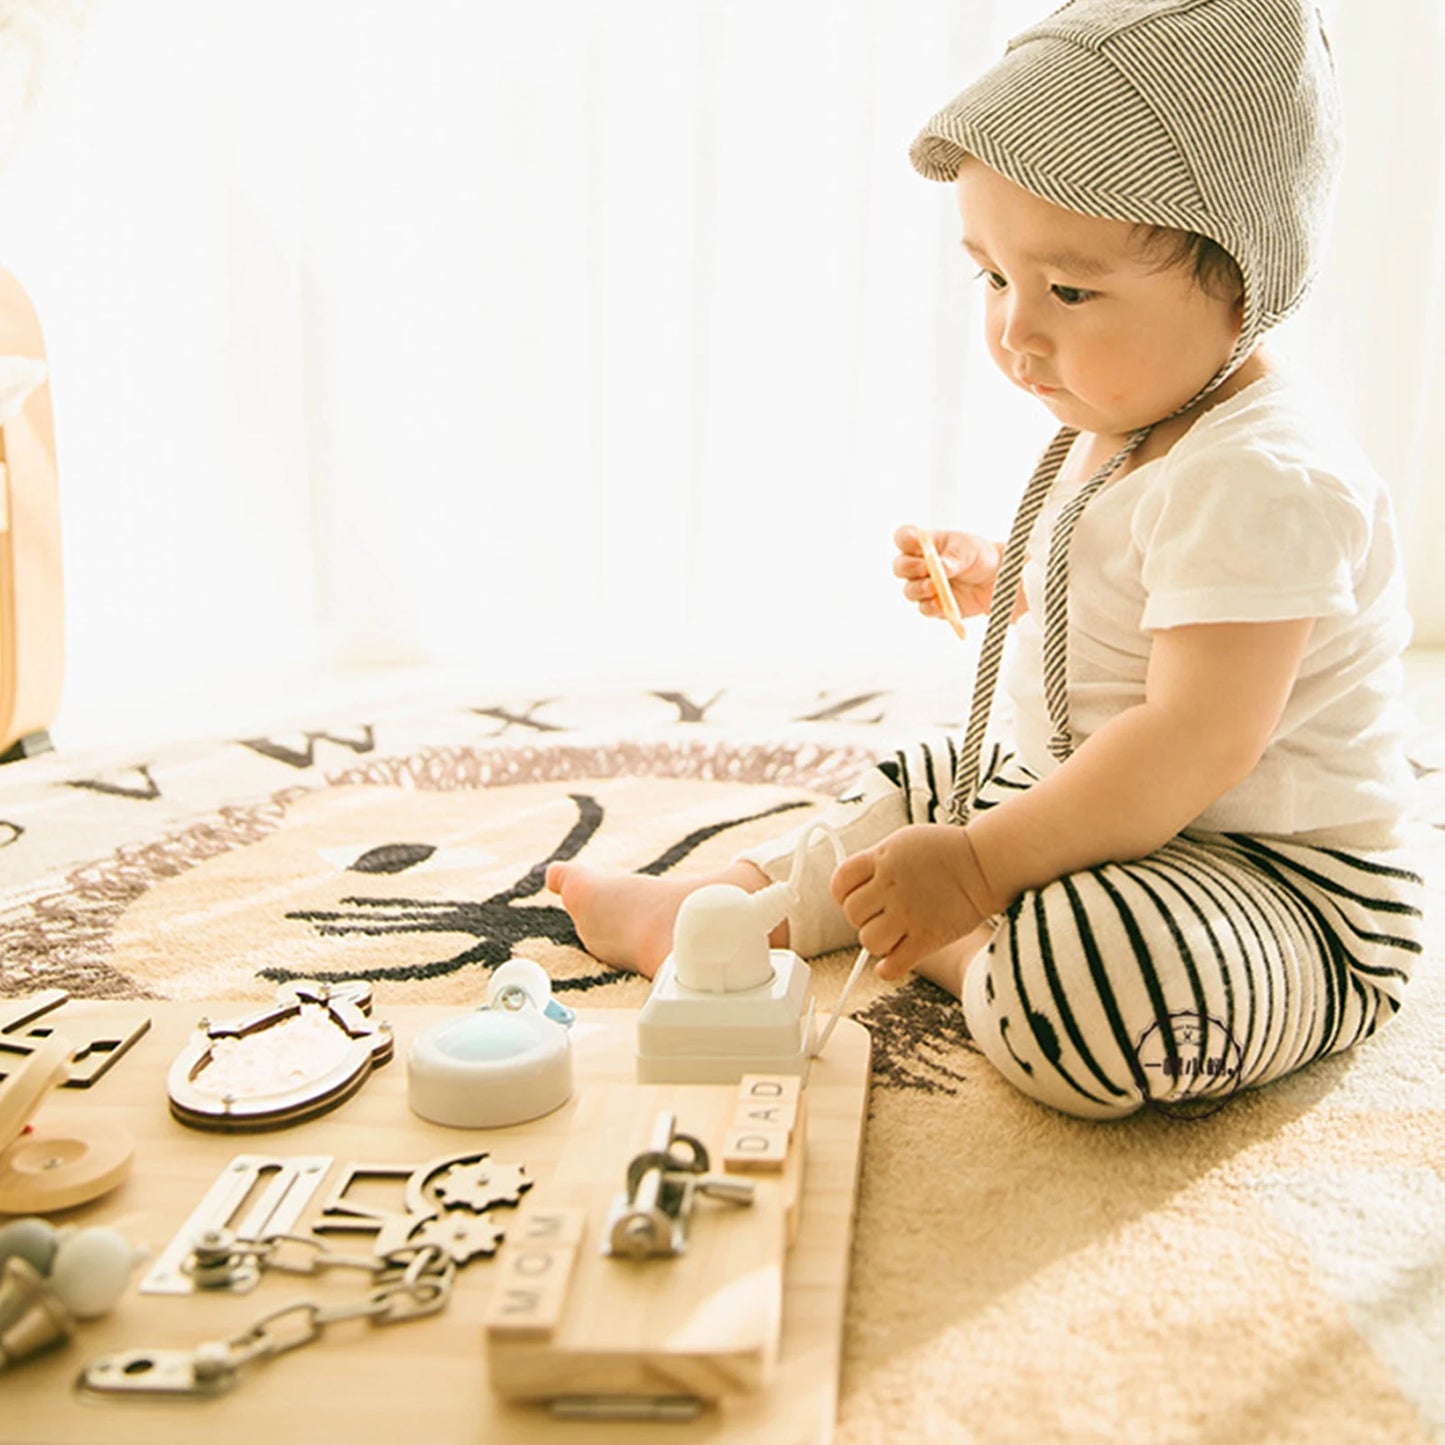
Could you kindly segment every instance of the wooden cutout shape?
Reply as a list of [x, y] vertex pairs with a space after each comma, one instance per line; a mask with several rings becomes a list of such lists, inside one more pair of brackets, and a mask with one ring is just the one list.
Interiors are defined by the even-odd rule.
[[[505, 1235], [489, 1212], [496, 1207], [514, 1208], [532, 1184], [523, 1166], [494, 1160], [487, 1150], [474, 1150], [437, 1158], [419, 1166], [347, 1164], [312, 1228], [317, 1235], [332, 1232], [375, 1232], [374, 1252], [382, 1259], [422, 1244], [434, 1244], [446, 1250], [459, 1267], [479, 1256], [493, 1256]], [[402, 1212], [347, 1198], [354, 1185], [361, 1180], [404, 1181]]]
[[129, 1134], [107, 1122], [72, 1120], [53, 1130], [27, 1128], [27, 1123], [49, 1093], [63, 1079], [70, 1052], [70, 1042], [56, 1034], [26, 1053], [21, 1066], [0, 1079], [0, 1214], [45, 1214], [87, 1202], [113, 1190], [128, 1175], [135, 1150]]
[[[416, 1165], [390, 1164], [367, 1165], [353, 1162], [343, 1165], [341, 1173], [312, 1228], [314, 1233], [339, 1232], [377, 1232], [387, 1221], [409, 1217], [407, 1209], [389, 1210], [347, 1198], [356, 1182], [363, 1180], [383, 1180], [406, 1183], [416, 1171]], [[425, 1211], [428, 1216], [435, 1210]]]
[[[348, 1163], [343, 1169], [322, 1209], [314, 1231], [373, 1231], [400, 1219], [416, 1220], [435, 1215], [448, 1208], [463, 1208], [478, 1214], [495, 1207], [514, 1207], [533, 1183], [523, 1166], [495, 1159], [488, 1150], [478, 1149], [441, 1156], [420, 1165]], [[347, 1197], [355, 1185], [361, 1180], [383, 1180], [403, 1182], [402, 1209], [387, 1209]]]
[[48, 989], [24, 999], [0, 1002], [0, 1080], [59, 1030], [71, 1043], [71, 1054], [62, 1087], [89, 1088], [119, 1060], [150, 1027], [149, 1017], [132, 1015], [118, 1016], [66, 1014], [63, 1019], [48, 1018], [44, 1023], [35, 1023], [61, 1007], [70, 998], [66, 990]]
[[[322, 1115], [356, 1093], [373, 1071], [391, 1058], [394, 1044], [389, 1024], [370, 1021], [371, 987], [363, 981], [348, 980], [332, 984], [303, 981], [282, 985], [273, 1006], [228, 1022], [199, 1021], [196, 1034], [170, 1067], [167, 1086], [173, 1116], [192, 1127], [230, 1132], [259, 1131], [284, 1127]], [[299, 1072], [289, 1065], [278, 1066], [277, 1051], [284, 1051], [286, 1036], [272, 1032], [292, 1023], [311, 1030], [314, 1049], [326, 1055]]]

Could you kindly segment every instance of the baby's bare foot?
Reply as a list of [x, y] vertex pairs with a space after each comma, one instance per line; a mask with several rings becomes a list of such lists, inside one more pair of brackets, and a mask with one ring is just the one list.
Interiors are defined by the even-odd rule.
[[912, 971], [937, 985], [961, 1000], [964, 976], [974, 957], [991, 942], [997, 926], [997, 920], [988, 920], [970, 933], [921, 960]]
[[675, 879], [635, 873], [604, 871], [573, 863], [553, 863], [546, 872], [546, 886], [560, 897], [588, 953], [602, 962], [652, 978], [671, 949], [674, 922], [682, 902], [697, 885], [697, 880]]

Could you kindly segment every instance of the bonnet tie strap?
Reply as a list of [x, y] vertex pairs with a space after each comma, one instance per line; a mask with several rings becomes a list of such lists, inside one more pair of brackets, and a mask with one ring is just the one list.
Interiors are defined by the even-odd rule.
[[[1003, 650], [1032, 530], [1078, 432], [1065, 426], [1059, 430], [1035, 468], [1014, 518], [994, 586], [986, 630], [976, 670], [969, 719], [947, 815], [949, 823], [967, 824], [979, 786], [980, 762], [1000, 670]], [[1148, 427], [1132, 432], [1123, 447], [1094, 473], [1061, 513], [1051, 533], [1046, 577], [1043, 661], [1045, 698], [1054, 731], [1049, 750], [1061, 760], [1072, 752], [1067, 695], [1067, 604], [1068, 554], [1076, 522], [1088, 504], [1150, 432]]]
[[1017, 509], [996, 577], [985, 634], [976, 668], [969, 719], [961, 754], [956, 765], [952, 797], [948, 809], [948, 822], [962, 825], [968, 821], [979, 782], [979, 765], [1005, 643], [1030, 536], [1046, 497], [1078, 433], [1074, 428], [1061, 427], [1037, 464]]
[[1062, 761], [1072, 754], [1074, 744], [1070, 729], [1067, 681], [1068, 593], [1069, 555], [1075, 527], [1084, 509], [1148, 435], [1149, 427], [1132, 432], [1123, 447], [1109, 459], [1065, 506], [1056, 521], [1050, 540], [1046, 572], [1043, 665], [1045, 699], [1053, 731], [1048, 748], [1055, 759]]

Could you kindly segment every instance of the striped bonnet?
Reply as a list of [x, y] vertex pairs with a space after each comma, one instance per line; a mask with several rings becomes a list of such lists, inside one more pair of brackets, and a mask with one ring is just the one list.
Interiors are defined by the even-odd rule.
[[1003, 58], [934, 116], [911, 146], [910, 159], [924, 177], [953, 181], [966, 153], [974, 155], [1018, 185], [1062, 207], [1090, 215], [1199, 233], [1219, 243], [1240, 264], [1246, 289], [1240, 342], [1216, 383], [1246, 357], [1264, 332], [1297, 308], [1317, 267], [1337, 165], [1341, 123], [1332, 60], [1319, 16], [1311, 0], [1073, 0], [1011, 41]]

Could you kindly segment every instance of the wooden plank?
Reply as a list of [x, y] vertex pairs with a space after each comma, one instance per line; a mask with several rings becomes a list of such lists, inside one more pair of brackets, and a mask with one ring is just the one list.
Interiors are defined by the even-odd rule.
[[[373, 1013], [395, 1027], [396, 1057], [331, 1114], [279, 1132], [224, 1136], [188, 1129], [169, 1115], [165, 1073], [199, 1017], [219, 1006], [147, 1003], [154, 1026], [90, 1091], [51, 1093], [36, 1121], [109, 1120], [128, 1128], [138, 1144], [131, 1178], [107, 1198], [57, 1216], [58, 1223], [114, 1223], [157, 1256], [236, 1153], [326, 1154], [342, 1162], [426, 1161], [479, 1146], [526, 1167], [535, 1184], [511, 1219], [501, 1253], [461, 1270], [449, 1308], [437, 1316], [383, 1329], [354, 1321], [330, 1328], [322, 1341], [247, 1368], [231, 1394], [204, 1402], [80, 1403], [71, 1388], [83, 1365], [108, 1352], [145, 1347], [188, 1348], [244, 1329], [266, 1312], [308, 1296], [329, 1304], [358, 1299], [364, 1284], [351, 1270], [301, 1278], [269, 1276], [246, 1295], [156, 1296], [139, 1294], [141, 1267], [113, 1314], [81, 1326], [71, 1344], [5, 1373], [2, 1435], [41, 1445], [141, 1445], [203, 1437], [209, 1445], [252, 1445], [257, 1439], [293, 1439], [308, 1426], [351, 1445], [425, 1439], [428, 1445], [474, 1445], [477, 1440], [549, 1445], [618, 1445], [638, 1439], [638, 1424], [559, 1422], [538, 1404], [505, 1401], [492, 1388], [484, 1343], [511, 1244], [525, 1242], [530, 1212], [590, 1206], [593, 1182], [615, 1190], [630, 1147], [647, 1134], [659, 1107], [671, 1108], [685, 1132], [724, 1131], [736, 1102], [734, 1085], [636, 1085], [633, 1075], [635, 1011], [583, 1011], [573, 1031], [575, 1094], [566, 1106], [541, 1119], [503, 1130], [456, 1130], [425, 1122], [406, 1109], [404, 1060], [412, 1038], [456, 1009], [391, 1005], [380, 995]], [[778, 1440], [827, 1442], [836, 1410], [845, 1293], [869, 1072], [869, 1039], [863, 1027], [845, 1020], [812, 1070], [807, 1088], [807, 1165], [797, 1217], [797, 1244], [782, 1261], [782, 1323], [777, 1356], [766, 1388], [708, 1409], [699, 1424], [648, 1424], [648, 1445], [679, 1445], [702, 1438], [771, 1445]], [[698, 1249], [722, 1245], [724, 1216], [711, 1214], [695, 1226]], [[594, 1246], [584, 1237], [573, 1265], [580, 1270]], [[307, 1227], [329, 1189], [322, 1188], [301, 1225]], [[358, 1240], [343, 1235], [338, 1246], [351, 1252]]]
[[603, 1255], [601, 1247], [612, 1202], [624, 1189], [627, 1162], [648, 1148], [657, 1111], [675, 1107], [679, 1131], [699, 1138], [714, 1158], [734, 1107], [734, 1091], [726, 1086], [600, 1085], [590, 1102], [599, 1126], [588, 1134], [593, 1147], [572, 1150], [560, 1163], [553, 1182], [557, 1197], [577, 1201], [587, 1214], [588, 1231], [556, 1330], [522, 1339], [509, 1331], [488, 1334], [488, 1369], [495, 1388], [511, 1398], [541, 1399], [580, 1394], [689, 1395], [708, 1400], [764, 1389], [776, 1365], [781, 1325], [785, 1234], [783, 1193], [777, 1180], [758, 1181], [751, 1206], [700, 1199], [693, 1205], [685, 1249], [680, 1255], [636, 1260]]

